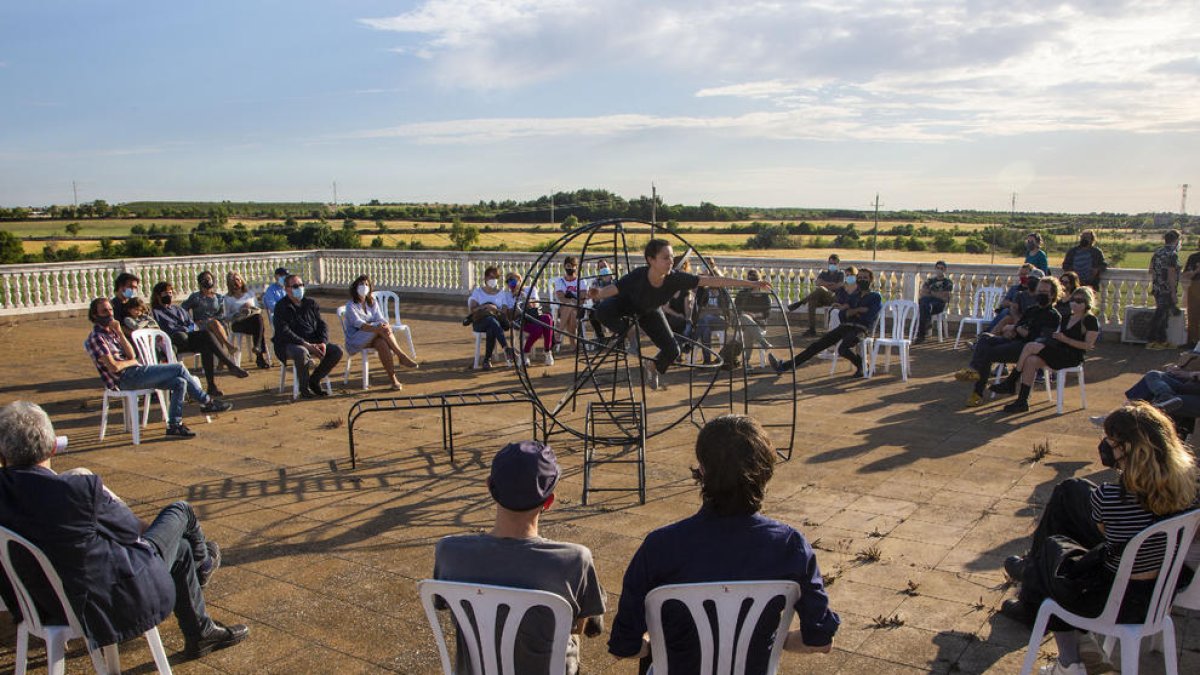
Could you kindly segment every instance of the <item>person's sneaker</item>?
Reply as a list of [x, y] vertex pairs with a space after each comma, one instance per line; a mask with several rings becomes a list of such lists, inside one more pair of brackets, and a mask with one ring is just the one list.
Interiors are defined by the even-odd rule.
[[201, 410], [203, 413], [208, 414], [226, 412], [233, 408], [233, 404], [227, 401], [212, 397], [210, 397], [209, 401], [201, 406]]
[[313, 399], [317, 398], [317, 395], [313, 393], [313, 391], [307, 387], [299, 387], [299, 394], [301, 398], [308, 399]]
[[505, 355], [507, 364], [510, 366], [516, 363], [516, 358], [515, 350], [510, 347], [505, 349]]
[[1184, 402], [1179, 396], [1158, 396], [1153, 400], [1152, 405], [1165, 413], [1170, 414], [1178, 410], [1183, 406]]
[[181, 423], [173, 425], [169, 425], [166, 431], [166, 435], [169, 437], [188, 438], [193, 438], [196, 434], [189, 429], [185, 424]]
[[1013, 395], [1016, 391], [1015, 382], [1006, 379], [988, 386], [988, 390], [998, 395]]
[[484, 370], [491, 370], [492, 366], [490, 360], [486, 359], [481, 363], [480, 369]]
[[975, 382], [979, 380], [979, 374], [976, 370], [969, 368], [964, 368], [955, 372], [954, 377], [955, 380], [965, 382]]
[[768, 360], [772, 369], [777, 373], [783, 373], [784, 369], [783, 365], [779, 360], [774, 354], [768, 354]]
[[1006, 413], [1021, 413], [1029, 411], [1029, 405], [1027, 401], [1019, 399], [1004, 406], [1003, 411]]
[[322, 387], [321, 380], [313, 377], [309, 384], [309, 388], [312, 393], [318, 397], [328, 397], [330, 393]]
[[208, 554], [206, 559], [201, 565], [197, 567], [197, 576], [199, 584], [202, 588], [207, 587], [214, 573], [221, 566], [221, 552], [219, 546], [213, 541], [206, 541], [205, 545]]
[[554, 359], [552, 354], [550, 351], [546, 351], [544, 357], [544, 366], [554, 366]]
[[219, 622], [214, 621], [213, 627], [203, 635], [195, 640], [185, 638], [185, 647], [184, 654], [186, 659], [194, 659], [202, 657], [213, 651], [233, 646], [245, 640], [249, 632], [248, 626], [241, 624], [235, 624], [227, 627]]
[[1088, 675], [1085, 665], [1082, 661], [1068, 665], [1064, 665], [1056, 659], [1051, 665], [1044, 666], [1039, 669], [1039, 675]]
[[205, 393], [211, 398], [220, 398], [224, 396], [224, 394], [222, 390], [214, 384], [210, 385]]
[[1027, 559], [1021, 556], [1013, 555], [1005, 559], [1003, 566], [1005, 572], [1011, 580], [1018, 582], [1023, 582], [1025, 572], [1027, 565]]
[[649, 387], [653, 390], [657, 390], [659, 387], [659, 375], [656, 366], [653, 362], [647, 361], [644, 365], [643, 369], [645, 374], [646, 384]]
[[1174, 348], [1169, 343], [1163, 342], [1151, 342], [1146, 344], [1146, 348], [1150, 350], [1168, 350]]
[[1103, 429], [1107, 416], [1108, 415], [1094, 415], [1089, 417], [1089, 422], [1095, 427]]
[[981, 394], [977, 392], [973, 391], [968, 398], [966, 402], [966, 407], [977, 407], [982, 406], [984, 402]]
[[261, 369], [266, 369], [270, 368], [270, 365], [263, 354], [261, 353], [256, 356], [256, 366]]

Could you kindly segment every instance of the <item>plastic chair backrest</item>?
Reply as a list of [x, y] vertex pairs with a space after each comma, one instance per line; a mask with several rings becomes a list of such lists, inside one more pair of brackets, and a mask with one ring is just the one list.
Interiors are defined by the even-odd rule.
[[336, 307], [336, 314], [339, 320], [339, 324], [342, 329], [344, 338], [348, 337], [348, 333], [345, 321], [345, 316], [348, 308], [344, 305]]
[[1143, 544], [1152, 537], [1165, 537], [1165, 554], [1151, 596], [1144, 624], [1148, 626], [1158, 626], [1170, 611], [1174, 601], [1174, 590], [1180, 573], [1200, 521], [1200, 509], [1172, 517], [1151, 525], [1130, 540], [1123, 551], [1117, 572], [1103, 612], [1097, 617], [1096, 621], [1115, 624], [1131, 573], [1137, 553]]
[[381, 312], [385, 316], [390, 316], [394, 317], [393, 328], [402, 325], [400, 310], [400, 300], [397, 293], [389, 291], [377, 291], [373, 293], [376, 301], [379, 303]]
[[994, 318], [995, 313], [995, 309], [1006, 290], [996, 286], [987, 286], [976, 289], [973, 299], [971, 314], [972, 317], [978, 317], [988, 319]]
[[[881, 309], [877, 321], [877, 334], [879, 338], [892, 341], [911, 340], [915, 338], [918, 326], [919, 312], [919, 307], [917, 303], [909, 300], [892, 300], [885, 303]], [[891, 331], [887, 330], [890, 325]]]
[[[697, 629], [701, 650], [700, 672], [724, 675], [738, 675], [746, 672], [746, 664], [750, 643], [763, 611], [773, 599], [782, 596], [784, 601], [768, 663], [767, 674], [772, 675], [776, 672], [795, 606], [800, 594], [800, 586], [794, 581], [741, 581], [669, 585], [653, 589], [646, 597], [645, 609], [655, 675], [667, 675], [668, 654], [662, 628], [662, 607], [669, 601], [678, 601], [687, 608]], [[705, 605], [711, 605], [715, 611], [717, 625], [714, 630]], [[751, 604], [744, 609], [747, 600]]]
[[12, 531], [0, 525], [0, 564], [14, 592], [24, 622], [28, 622], [30, 631], [35, 635], [44, 635], [46, 626], [28, 589], [14, 566], [11, 548], [13, 544], [20, 546], [36, 561], [49, 585], [54, 591], [70, 629], [80, 637], [85, 635], [73, 609], [67, 600], [60, 577], [49, 560], [41, 550], [31, 542]]
[[[168, 334], [159, 329], [146, 328], [133, 331], [132, 340], [139, 362], [143, 365], [154, 365], [159, 364], [159, 354], [164, 355], [166, 364], [177, 363], [177, 358], [172, 343]], [[161, 340], [162, 350], [157, 349], [157, 345]]]
[[[573, 611], [565, 598], [551, 592], [480, 584], [423, 579], [418, 585], [421, 600], [438, 644], [444, 672], [448, 675], [455, 673], [437, 613], [435, 598], [440, 598], [448, 605], [461, 638], [460, 643], [466, 646], [472, 673], [492, 675], [518, 675], [514, 665], [515, 644], [520, 623], [527, 612], [534, 607], [547, 607], [553, 614], [555, 623], [550, 655], [549, 673], [565, 673], [567, 644], [572, 624]], [[508, 609], [502, 625], [497, 625], [500, 607]], [[499, 634], [499, 645], [494, 639]]]

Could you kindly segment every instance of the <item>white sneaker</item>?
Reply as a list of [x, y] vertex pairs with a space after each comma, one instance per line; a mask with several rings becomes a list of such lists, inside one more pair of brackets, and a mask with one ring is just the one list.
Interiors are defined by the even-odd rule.
[[646, 384], [648, 386], [653, 390], [657, 390], [659, 387], [659, 375], [656, 366], [653, 362], [646, 362], [643, 369], [645, 374]]
[[1042, 675], [1088, 675], [1086, 668], [1082, 661], [1074, 663], [1066, 667], [1056, 659], [1052, 665], [1044, 666], [1038, 671]]
[[554, 359], [552, 354], [550, 351], [546, 351], [544, 357], [544, 366], [554, 366]]

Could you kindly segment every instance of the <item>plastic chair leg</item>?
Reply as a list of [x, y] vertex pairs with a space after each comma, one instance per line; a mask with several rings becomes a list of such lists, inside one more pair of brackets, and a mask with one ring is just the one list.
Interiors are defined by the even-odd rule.
[[1066, 372], [1060, 371], [1057, 375], [1057, 414], [1061, 415], [1063, 413], [1065, 388]]
[[15, 650], [15, 675], [25, 675], [27, 668], [29, 633], [23, 621], [17, 628], [17, 638]]
[[343, 384], [348, 385], [349, 378], [351, 367], [351, 363], [355, 355], [347, 354], [345, 359], [345, 363]]
[[151, 629], [144, 634], [147, 641], [156, 666], [160, 675], [170, 675], [172, 671], [157, 627]]
[[903, 344], [899, 347], [900, 355], [900, 365], [902, 376], [902, 381], [907, 382], [909, 377], [909, 370], [910, 356], [908, 346], [907, 344]]
[[101, 421], [99, 435], [99, 440], [102, 442], [105, 436], [107, 427], [109, 410], [109, 398], [107, 394], [105, 394], [102, 399]]
[[960, 343], [964, 327], [968, 323], [964, 320], [961, 320], [958, 329], [953, 348], [957, 349]]
[[47, 636], [46, 645], [48, 675], [65, 675], [65, 661], [66, 641], [64, 633], [56, 631], [51, 633]]
[[362, 362], [362, 388], [364, 391], [369, 389], [370, 384], [369, 380], [370, 376], [369, 365], [370, 361], [369, 356], [369, 350], [365, 349], [359, 354]]
[[481, 349], [483, 334], [478, 332], [474, 332], [475, 341], [474, 360], [472, 368], [474, 370], [479, 370], [481, 363]]
[[1121, 672], [1127, 674], [1137, 673], [1138, 669], [1140, 652], [1140, 639], [1120, 638], [1121, 660]]
[[133, 423], [131, 431], [133, 445], [140, 445], [140, 437], [141, 425], [139, 424], [138, 409], [138, 396], [129, 396], [125, 398], [125, 407], [127, 414], [127, 420], [131, 419]]
[[122, 672], [120, 665], [120, 657], [117, 644], [112, 644], [104, 647], [99, 650], [108, 673], [118, 674]]
[[1164, 661], [1164, 668], [1167, 675], [1178, 675], [1178, 657], [1176, 649], [1176, 636], [1173, 621], [1169, 615], [1164, 619], [1162, 632], [1155, 637], [1162, 639], [1162, 650]]

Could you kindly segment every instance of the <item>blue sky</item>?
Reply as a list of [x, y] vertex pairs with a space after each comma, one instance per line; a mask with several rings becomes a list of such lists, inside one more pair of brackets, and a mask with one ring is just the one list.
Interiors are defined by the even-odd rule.
[[521, 0], [127, 2], [16, 0], [0, 4], [0, 206], [68, 203], [74, 179], [82, 200], [197, 199], [329, 201], [334, 180], [340, 201], [467, 201], [532, 197], [555, 190], [600, 186], [630, 197], [648, 193], [653, 181], [668, 202], [864, 208], [878, 191], [885, 208], [1007, 209], [1014, 190], [1019, 210], [1142, 212], [1179, 209], [1179, 184], [1200, 182], [1200, 2], [912, 0], [875, 1]]

